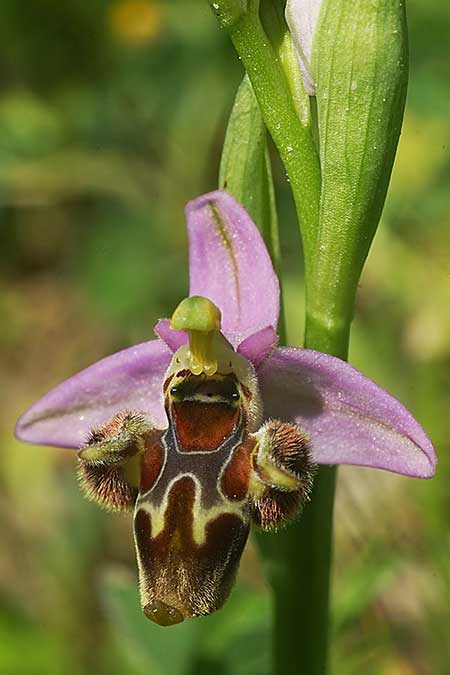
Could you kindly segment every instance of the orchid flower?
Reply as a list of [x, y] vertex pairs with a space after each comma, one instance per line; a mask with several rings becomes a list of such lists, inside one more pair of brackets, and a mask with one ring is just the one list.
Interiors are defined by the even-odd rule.
[[88, 497], [110, 510], [134, 510], [134, 526], [142, 606], [146, 616], [162, 625], [170, 625], [192, 616], [208, 614], [221, 606], [230, 591], [251, 522], [271, 530], [296, 514], [309, 498], [315, 464], [356, 464], [424, 478], [433, 476], [436, 460], [432, 444], [417, 421], [402, 404], [347, 363], [335, 357], [307, 349], [277, 346], [277, 324], [279, 312], [279, 284], [260, 233], [243, 207], [224, 191], [215, 191], [190, 202], [186, 207], [190, 264], [190, 294], [176, 309], [171, 320], [161, 319], [154, 328], [158, 338], [112, 354], [65, 381], [32, 405], [17, 422], [16, 436], [25, 442], [79, 449], [79, 477]]

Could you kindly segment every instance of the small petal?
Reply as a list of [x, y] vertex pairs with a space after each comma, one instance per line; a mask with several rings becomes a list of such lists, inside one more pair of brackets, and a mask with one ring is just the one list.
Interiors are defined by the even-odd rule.
[[303, 82], [306, 93], [310, 95], [315, 95], [315, 89], [311, 67], [312, 52], [314, 35], [316, 28], [322, 0], [288, 0], [285, 13], [287, 23], [297, 52], [299, 63], [303, 78]]
[[384, 469], [406, 475], [425, 478], [433, 476], [436, 460], [433, 446], [420, 425], [403, 405], [381, 388], [347, 363], [331, 356], [310, 350], [285, 348], [277, 350], [259, 371], [260, 382], [265, 408], [265, 415], [295, 422], [311, 436], [311, 448], [314, 461], [321, 464], [352, 464]]
[[158, 337], [162, 340], [173, 353], [177, 351], [182, 346], [188, 343], [188, 336], [186, 332], [170, 328], [171, 319], [160, 319], [154, 328], [154, 331]]
[[278, 340], [278, 335], [271, 325], [247, 337], [239, 346], [237, 351], [241, 354], [257, 368], [267, 359], [276, 347]]
[[186, 208], [186, 213], [189, 236], [190, 280], [190, 294], [207, 297], [218, 306], [222, 314], [222, 331], [227, 338], [231, 333], [239, 343], [249, 336], [270, 325], [275, 329], [278, 321], [279, 311], [279, 285], [271, 260], [259, 231], [244, 208], [224, 191], [214, 191], [190, 202]]
[[85, 442], [91, 429], [108, 421], [115, 414], [126, 409], [139, 411], [148, 415], [152, 424], [159, 428], [164, 428], [167, 424], [162, 399], [163, 377], [173, 354], [164, 343], [159, 340], [155, 340], [137, 345], [109, 356], [80, 372], [53, 389], [29, 408], [19, 419], [16, 428], [16, 436], [21, 440], [35, 444], [50, 445], [59, 447], [78, 448]]

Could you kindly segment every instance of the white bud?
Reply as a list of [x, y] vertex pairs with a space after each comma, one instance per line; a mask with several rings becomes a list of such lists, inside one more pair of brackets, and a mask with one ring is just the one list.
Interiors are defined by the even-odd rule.
[[285, 16], [297, 54], [303, 79], [304, 89], [310, 95], [315, 95], [315, 88], [311, 68], [311, 63], [313, 42], [322, 0], [287, 0]]

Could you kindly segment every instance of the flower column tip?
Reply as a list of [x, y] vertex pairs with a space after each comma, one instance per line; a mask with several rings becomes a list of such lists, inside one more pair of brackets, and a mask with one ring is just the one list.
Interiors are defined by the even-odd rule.
[[220, 334], [221, 324], [221, 313], [217, 306], [207, 298], [200, 296], [192, 296], [182, 300], [173, 313], [170, 325], [172, 329], [186, 331], [189, 336], [189, 359], [191, 372], [195, 375], [204, 373], [208, 376], [214, 375], [218, 369], [218, 361], [215, 337]]

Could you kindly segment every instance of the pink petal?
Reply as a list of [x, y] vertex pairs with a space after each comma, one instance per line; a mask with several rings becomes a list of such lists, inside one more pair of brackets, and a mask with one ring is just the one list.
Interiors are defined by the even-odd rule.
[[249, 336], [270, 325], [276, 330], [279, 313], [279, 285], [271, 260], [259, 231], [244, 208], [224, 191], [215, 191], [200, 197], [187, 205], [186, 210], [190, 249], [190, 295], [206, 296], [219, 307], [222, 313], [222, 331], [228, 338], [231, 334], [239, 343]]
[[422, 428], [407, 409], [398, 401], [347, 363], [331, 356], [310, 350], [285, 348], [277, 349], [259, 371], [260, 380], [265, 408], [265, 415], [293, 421], [310, 434], [314, 460], [321, 464], [352, 464], [379, 468], [406, 475], [425, 478], [434, 475], [436, 459], [432, 444]]
[[237, 351], [250, 361], [252, 362], [255, 367], [258, 367], [268, 358], [275, 348], [278, 342], [278, 335], [271, 325], [248, 337], [238, 347]]
[[162, 400], [163, 377], [173, 355], [163, 342], [155, 340], [140, 344], [106, 357], [60, 384], [36, 402], [19, 418], [16, 428], [16, 437], [29, 443], [72, 448], [78, 448], [83, 444], [91, 428], [108, 421], [115, 413], [125, 409], [142, 411], [147, 414], [155, 427], [164, 428], [167, 422]]
[[177, 351], [182, 346], [188, 343], [188, 336], [186, 332], [182, 331], [174, 330], [170, 328], [170, 319], [160, 319], [155, 326], [154, 331], [159, 338], [165, 342], [165, 343], [172, 352]]

